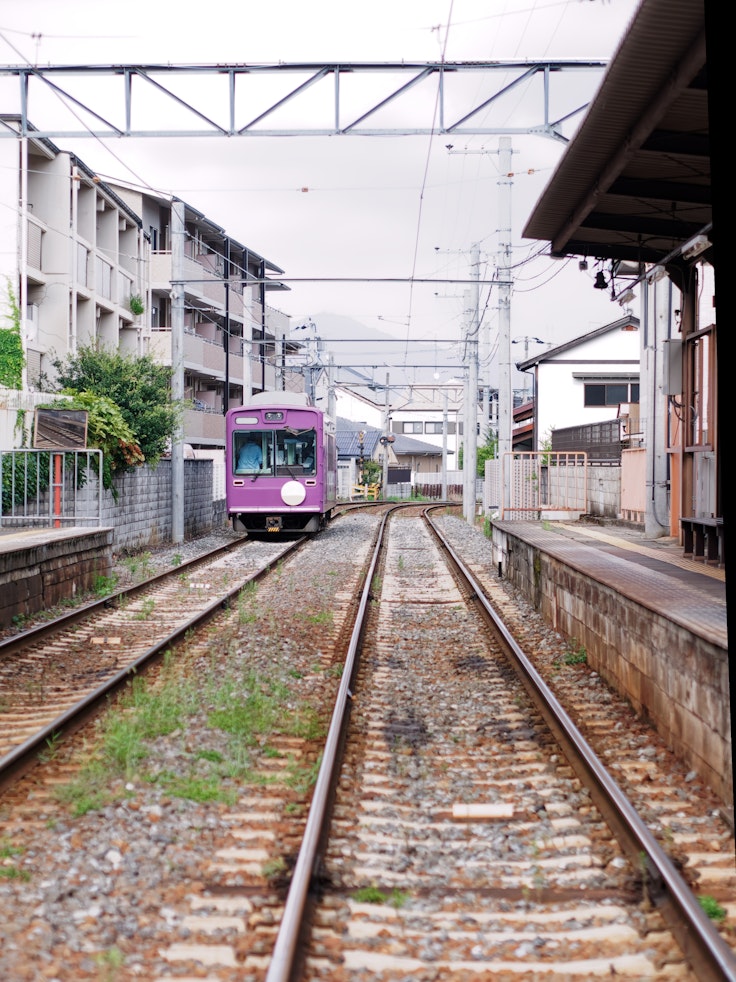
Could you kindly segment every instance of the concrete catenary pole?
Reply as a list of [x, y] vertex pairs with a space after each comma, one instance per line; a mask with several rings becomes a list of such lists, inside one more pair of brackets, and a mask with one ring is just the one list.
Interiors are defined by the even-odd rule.
[[443, 415], [442, 438], [442, 472], [441, 476], [442, 484], [442, 501], [448, 501], [448, 469], [447, 465], [448, 437], [448, 395], [446, 391], [443, 394]]
[[[502, 176], [499, 180], [499, 247], [498, 262], [499, 284], [499, 342], [498, 347], [499, 369], [498, 418], [498, 454], [501, 465], [501, 473], [505, 476], [508, 463], [506, 455], [512, 451], [513, 402], [512, 382], [510, 305], [511, 299], [511, 184], [512, 158], [511, 139], [503, 136], [499, 141], [499, 172]], [[501, 495], [503, 508], [510, 506], [508, 480], [504, 478], [502, 482]]]
[[327, 416], [334, 422], [336, 418], [336, 401], [335, 378], [335, 370], [334, 355], [330, 352], [328, 356], [327, 376], [328, 380], [327, 409]]
[[[390, 401], [389, 372], [386, 376], [385, 403], [383, 426], [383, 435], [388, 437], [390, 430]], [[383, 453], [382, 492], [382, 496], [385, 500], [387, 494], [388, 480], [389, 452], [389, 444], [384, 444]]]
[[[184, 284], [185, 204], [177, 199], [173, 199], [171, 209], [172, 290], [171, 297], [171, 313], [172, 399], [177, 405], [181, 405], [184, 395]], [[180, 418], [172, 439], [171, 457], [172, 475], [172, 541], [175, 545], [184, 541], [184, 445], [183, 422]]]
[[665, 409], [668, 399], [668, 359], [673, 317], [673, 283], [667, 276], [642, 289], [645, 308], [641, 345], [640, 423], [645, 435], [645, 445], [650, 451], [648, 456], [650, 470], [646, 477], [647, 490], [645, 508], [645, 535], [654, 538], [669, 535], [669, 484], [666, 422], [668, 417]]
[[476, 507], [477, 432], [478, 408], [478, 361], [479, 339], [479, 277], [480, 249], [476, 243], [472, 248], [471, 263], [471, 278], [475, 281], [471, 290], [467, 293], [468, 309], [468, 324], [466, 338], [466, 354], [468, 367], [467, 378], [463, 467], [463, 514], [468, 524], [474, 524]]

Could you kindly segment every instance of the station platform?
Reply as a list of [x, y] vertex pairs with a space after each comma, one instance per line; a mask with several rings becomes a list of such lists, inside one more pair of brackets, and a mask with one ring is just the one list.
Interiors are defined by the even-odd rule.
[[675, 538], [648, 538], [641, 529], [624, 525], [601, 525], [585, 523], [513, 521], [493, 524], [506, 529], [512, 529], [516, 535], [550, 553], [564, 558], [572, 565], [614, 590], [706, 639], [727, 649], [726, 575], [724, 568], [684, 557], [682, 547]]
[[651, 722], [675, 754], [688, 763], [731, 809], [733, 805], [733, 774], [726, 575], [722, 567], [684, 557], [682, 545], [673, 539], [651, 539], [634, 527], [573, 522], [493, 521], [492, 559], [501, 576], [511, 582], [549, 625], [586, 650], [587, 665], [630, 702], [637, 713]]

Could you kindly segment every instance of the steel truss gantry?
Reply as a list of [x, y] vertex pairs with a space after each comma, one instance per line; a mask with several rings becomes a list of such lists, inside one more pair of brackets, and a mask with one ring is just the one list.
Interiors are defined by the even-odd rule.
[[[600, 73], [608, 63], [599, 60], [511, 61], [473, 62], [399, 62], [242, 64], [0, 65], [0, 96], [5, 104], [3, 115], [15, 114], [18, 125], [0, 124], [0, 139], [32, 136], [38, 138], [349, 136], [448, 135], [536, 135], [567, 143], [562, 127], [585, 109], [588, 103], [573, 105], [554, 119], [550, 107], [550, 77], [573, 72]], [[532, 123], [512, 126], [492, 121], [494, 111], [507, 120], [504, 99], [518, 100], [522, 95], [533, 104]], [[16, 108], [7, 107], [6, 95], [14, 77], [18, 82]], [[425, 116], [424, 124], [416, 125], [419, 116]], [[161, 118], [171, 121], [162, 127]]]

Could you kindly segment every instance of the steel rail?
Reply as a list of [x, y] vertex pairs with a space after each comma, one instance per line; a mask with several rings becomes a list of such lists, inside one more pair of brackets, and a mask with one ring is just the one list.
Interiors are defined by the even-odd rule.
[[83, 605], [56, 618], [23, 631], [0, 643], [0, 657], [10, 654], [62, 631], [76, 622], [82, 620], [99, 610], [107, 609], [119, 603], [122, 599], [132, 597], [153, 585], [197, 565], [243, 547], [248, 540], [242, 539], [225, 544], [182, 563], [176, 567], [157, 574], [141, 582], [112, 593], [101, 599]]
[[[267, 565], [248, 576], [244, 581], [216, 599], [149, 648], [136, 659], [78, 702], [0, 759], [0, 792], [29, 767], [49, 741], [56, 741], [60, 735], [72, 733], [86, 722], [111, 695], [123, 687], [170, 648], [183, 641], [189, 632], [203, 624], [232, 601], [249, 583], [258, 581], [268, 575], [275, 562], [271, 559]], [[306, 536], [291, 542], [278, 556], [279, 560], [302, 547], [307, 540]], [[157, 575], [136, 587], [135, 591], [179, 572], [183, 568], [178, 566], [176, 570]], [[78, 613], [90, 613], [89, 606]], [[212, 552], [223, 552], [222, 546]], [[73, 616], [69, 622], [79, 619]]]
[[687, 960], [701, 982], [736, 982], [736, 956], [720, 935], [671, 861], [618, 785], [610, 775], [531, 662], [514, 639], [486, 597], [482, 587], [464, 564], [443, 534], [425, 512], [425, 521], [444, 549], [494, 629], [503, 639], [510, 653], [513, 666], [561, 747], [574, 771], [589, 790], [597, 807], [627, 853], [635, 869], [640, 869], [648, 875], [648, 894], [660, 910]]
[[373, 542], [373, 553], [364, 578], [360, 598], [339, 687], [301, 846], [294, 869], [280, 925], [266, 977], [266, 982], [288, 982], [293, 976], [297, 955], [297, 946], [302, 929], [308, 893], [317, 869], [319, 849], [338, 764], [338, 752], [347, 722], [349, 702], [352, 697], [350, 686], [357, 664], [357, 655], [365, 628], [366, 614], [373, 587], [373, 579], [382, 549], [386, 524], [391, 514], [398, 509], [407, 507], [409, 503], [395, 503], [382, 518]]

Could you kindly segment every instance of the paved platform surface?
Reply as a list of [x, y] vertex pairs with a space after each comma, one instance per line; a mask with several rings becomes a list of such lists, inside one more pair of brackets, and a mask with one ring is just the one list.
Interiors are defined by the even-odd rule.
[[727, 648], [727, 615], [725, 569], [683, 557], [683, 548], [672, 538], [650, 539], [634, 527], [611, 525], [602, 526], [584, 523], [506, 521], [494, 522], [507, 532], [563, 561], [626, 597], [689, 629], [694, 633]]
[[83, 538], [99, 532], [108, 530], [106, 526], [69, 526], [58, 528], [16, 528], [0, 526], [0, 550], [4, 553], [23, 550], [57, 540], [63, 540], [75, 538]]

